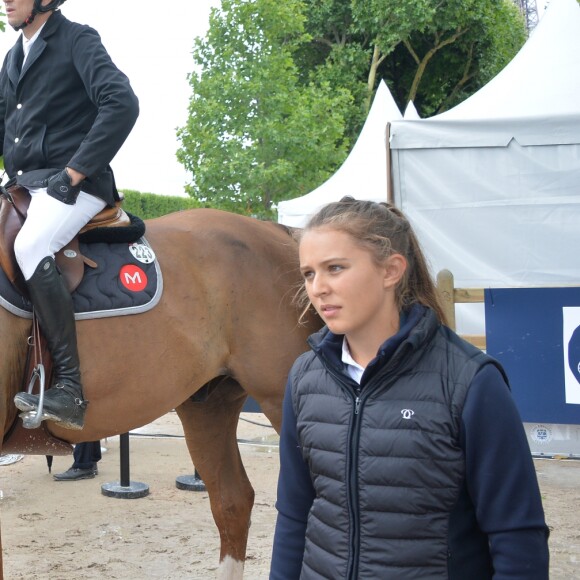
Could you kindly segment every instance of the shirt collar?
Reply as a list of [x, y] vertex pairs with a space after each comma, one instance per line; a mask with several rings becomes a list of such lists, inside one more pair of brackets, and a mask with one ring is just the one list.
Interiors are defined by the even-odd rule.
[[22, 36], [22, 43], [24, 54], [25, 60], [33, 44], [40, 34], [46, 23], [45, 21], [42, 25], [30, 39], [27, 39], [23, 33]]
[[342, 346], [342, 362], [345, 363], [347, 372], [351, 378], [353, 378], [356, 382], [360, 384], [361, 379], [365, 369], [359, 364], [354, 360], [351, 354], [346, 337], [343, 337]]

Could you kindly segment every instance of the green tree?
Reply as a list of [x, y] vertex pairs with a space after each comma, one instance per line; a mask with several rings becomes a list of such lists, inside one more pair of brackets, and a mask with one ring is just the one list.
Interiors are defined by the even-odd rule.
[[182, 144], [177, 156], [193, 176], [187, 190], [200, 204], [270, 218], [277, 202], [306, 193], [322, 183], [344, 160], [349, 145], [355, 141], [366, 118], [378, 81], [385, 79], [402, 111], [411, 99], [422, 116], [429, 116], [455, 105], [484, 85], [508, 63], [526, 40], [525, 22], [511, 0], [298, 0], [222, 0], [221, 9], [212, 11], [207, 37], [196, 40], [193, 54], [196, 70], [189, 78], [192, 89], [188, 123], [177, 132]]
[[190, 75], [191, 94], [188, 123], [177, 131], [181, 145], [177, 157], [192, 175], [192, 181], [187, 187], [187, 192], [201, 203], [228, 210], [263, 217], [272, 217], [275, 203], [308, 192], [327, 178], [346, 155], [348, 141], [344, 136], [345, 120], [352, 97], [349, 91], [324, 80], [317, 82], [302, 79], [294, 60], [295, 52], [311, 40], [305, 29], [301, 0], [223, 0], [221, 8], [212, 10], [207, 37], [196, 39], [193, 55], [197, 70]]
[[447, 0], [439, 8], [438, 12], [423, 30], [411, 33], [396, 47], [388, 64], [395, 77], [399, 79], [396, 93], [402, 106], [411, 99], [424, 116], [429, 116], [443, 111], [457, 104], [475, 92], [506, 66], [523, 45], [527, 37], [524, 19], [512, 0], [497, 0], [493, 2], [481, 0]]
[[353, 115], [350, 130], [356, 133], [370, 105], [372, 95], [380, 78], [386, 81], [402, 110], [411, 99], [423, 116], [431, 115], [457, 103], [474, 92], [502, 69], [522, 46], [526, 38], [524, 20], [511, 0], [389, 0], [305, 0], [307, 22], [306, 29], [312, 38], [311, 44], [300, 51], [300, 67], [310, 72], [310, 77], [328, 79], [333, 86], [348, 87], [359, 106], [358, 118]]

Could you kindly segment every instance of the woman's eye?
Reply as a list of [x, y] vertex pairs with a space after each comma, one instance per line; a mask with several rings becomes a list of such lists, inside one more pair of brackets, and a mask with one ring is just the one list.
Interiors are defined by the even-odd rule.
[[329, 271], [332, 272], [338, 272], [342, 270], [344, 268], [340, 265], [336, 265], [330, 265], [329, 267]]
[[303, 274], [304, 279], [307, 280], [313, 277], [313, 272], [311, 271], [304, 271]]

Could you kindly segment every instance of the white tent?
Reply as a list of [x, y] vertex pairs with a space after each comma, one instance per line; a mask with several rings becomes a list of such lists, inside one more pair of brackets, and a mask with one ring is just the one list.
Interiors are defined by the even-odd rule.
[[[403, 119], [391, 117], [390, 143], [392, 184], [395, 204], [406, 213], [418, 234], [434, 273], [444, 268], [452, 270], [457, 287], [502, 288], [508, 287], [577, 285], [580, 281], [580, 100], [580, 7], [575, 0], [552, 0], [544, 16], [525, 45], [505, 69], [477, 93], [450, 111], [429, 119], [416, 119], [409, 107]], [[579, 454], [580, 426], [551, 424], [544, 426], [525, 424], [531, 451]], [[484, 332], [484, 305], [459, 305], [456, 310], [458, 331], [471, 334]], [[295, 201], [294, 212], [299, 215], [300, 200], [308, 199], [308, 205], [302, 205], [302, 220], [325, 202], [341, 196], [325, 189], [325, 199], [312, 199], [317, 191]], [[531, 434], [539, 427], [554, 434], [552, 443], [536, 442]], [[357, 197], [373, 199], [363, 189], [351, 190]], [[376, 145], [382, 156], [384, 152], [382, 145]], [[332, 177], [326, 184], [336, 183]]]
[[[395, 203], [409, 216], [424, 246], [434, 273], [444, 268], [451, 269], [459, 287], [496, 287], [577, 283], [580, 270], [577, 255], [580, 218], [580, 8], [575, 0], [552, 0], [542, 19], [527, 42], [505, 69], [474, 95], [450, 111], [428, 119], [412, 119], [411, 110], [403, 120], [385, 84], [381, 85], [366, 123], [352, 153], [335, 175], [308, 195], [279, 204], [279, 222], [301, 227], [310, 215], [326, 203], [348, 194], [367, 199], [382, 200], [386, 198], [386, 160], [384, 140], [386, 123], [391, 122], [391, 168]], [[465, 319], [459, 309], [458, 330], [469, 333], [482, 333], [483, 309], [472, 324], [468, 315]]]
[[404, 112], [403, 117], [406, 120], [416, 120], [420, 119], [420, 117], [416, 109], [412, 100], [410, 101], [409, 101], [406, 107]]
[[410, 218], [419, 234], [435, 271], [445, 268], [452, 270], [458, 287], [497, 287], [578, 283], [580, 272], [578, 253], [580, 210], [580, 8], [575, 0], [553, 0], [527, 43], [504, 70], [477, 93], [450, 111], [429, 119], [393, 121], [391, 129], [391, 147], [394, 201]]
[[379, 201], [386, 201], [387, 188], [386, 135], [387, 122], [403, 118], [386, 84], [382, 80], [376, 92], [368, 117], [351, 152], [341, 167], [325, 182], [307, 195], [287, 201], [281, 202], [278, 206], [278, 221], [288, 226], [302, 227], [310, 216], [327, 203], [338, 200], [345, 195]]
[[[430, 119], [395, 121], [390, 128], [394, 201], [408, 216], [416, 229], [435, 272], [447, 267], [454, 274], [456, 286], [492, 288], [571, 285], [580, 283], [580, 261], [578, 257], [580, 217], [580, 8], [576, 0], [553, 0], [527, 43], [503, 71], [477, 93], [450, 111]], [[565, 424], [569, 414], [561, 413], [562, 420], [550, 419], [547, 424], [524, 423], [530, 449], [538, 454], [565, 453], [580, 455], [580, 426]], [[483, 305], [457, 305], [458, 330], [469, 333], [482, 333], [485, 319]], [[559, 385], [547, 383], [537, 391], [527, 391], [527, 403], [536, 405], [536, 412], [541, 414], [541, 396], [550, 391], [557, 400], [560, 396]], [[565, 403], [557, 407], [560, 412], [573, 402], [566, 393]], [[537, 430], [550, 435], [548, 440], [536, 437]]]

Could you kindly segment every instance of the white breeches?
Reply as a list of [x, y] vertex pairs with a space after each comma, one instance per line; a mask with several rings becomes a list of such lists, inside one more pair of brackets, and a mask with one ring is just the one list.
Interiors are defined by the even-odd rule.
[[105, 202], [99, 198], [81, 191], [74, 205], [68, 205], [61, 202], [48, 195], [45, 188], [30, 188], [31, 200], [26, 219], [15, 240], [14, 247], [16, 258], [26, 280], [31, 278], [41, 260], [48, 256], [52, 256], [73, 239], [76, 234], [98, 213], [106, 206]]

